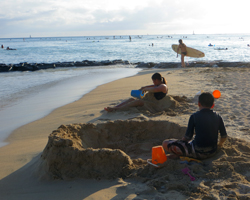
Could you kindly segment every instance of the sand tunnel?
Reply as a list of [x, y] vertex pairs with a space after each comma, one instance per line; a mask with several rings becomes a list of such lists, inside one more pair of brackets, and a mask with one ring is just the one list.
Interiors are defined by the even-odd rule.
[[149, 120], [145, 121], [127, 120], [126, 121], [118, 120], [117, 121], [95, 124], [90, 123], [84, 124], [80, 124], [62, 125], [50, 134], [48, 142], [41, 156], [42, 162], [41, 166], [50, 177], [65, 179], [72, 178], [109, 178], [122, 177], [126, 176], [133, 167], [133, 163], [132, 159], [140, 158], [145, 159], [143, 156], [150, 156], [152, 147], [161, 144], [164, 139], [169, 138], [181, 138], [185, 132], [186, 128], [172, 122], [166, 121], [159, 121]]

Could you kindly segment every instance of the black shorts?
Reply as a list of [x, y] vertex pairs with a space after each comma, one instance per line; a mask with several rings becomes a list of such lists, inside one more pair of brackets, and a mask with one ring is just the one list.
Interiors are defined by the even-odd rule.
[[[169, 149], [171, 149], [172, 153], [177, 154], [175, 155], [190, 157], [198, 159], [205, 159], [211, 157], [216, 153], [216, 148], [215, 150], [210, 152], [204, 153], [197, 152], [194, 148], [194, 146], [192, 142], [185, 142], [181, 140], [169, 139], [164, 141], [165, 142], [166, 142]], [[182, 152], [181, 155], [176, 151], [176, 147], [178, 147], [181, 151]]]
[[187, 52], [181, 52], [181, 54], [186, 55], [187, 55]]

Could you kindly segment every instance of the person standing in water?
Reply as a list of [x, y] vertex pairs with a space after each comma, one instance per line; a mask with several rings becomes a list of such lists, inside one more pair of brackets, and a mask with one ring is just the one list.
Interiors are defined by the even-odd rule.
[[179, 41], [179, 45], [177, 51], [177, 58], [178, 56], [178, 52], [180, 48], [181, 50], [181, 63], [182, 67], [186, 67], [185, 66], [184, 58], [187, 54], [186, 46], [183, 42], [181, 38]]

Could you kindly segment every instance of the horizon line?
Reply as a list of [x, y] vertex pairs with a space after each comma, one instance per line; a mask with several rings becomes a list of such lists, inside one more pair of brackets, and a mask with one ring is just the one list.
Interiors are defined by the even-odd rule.
[[172, 34], [146, 34], [124, 35], [100, 35], [84, 36], [85, 35], [79, 36], [37, 36], [33, 37], [30, 35], [31, 36], [21, 37], [0, 37], [0, 39], [22, 39], [43, 38], [59, 38], [80, 37], [105, 37], [128, 36], [168, 36], [179, 35], [183, 36], [188, 35], [236, 35], [245, 34], [250, 35], [250, 33], [207, 33], [209, 34], [204, 33], [192, 34], [194, 33], [183, 34], [176, 33]]

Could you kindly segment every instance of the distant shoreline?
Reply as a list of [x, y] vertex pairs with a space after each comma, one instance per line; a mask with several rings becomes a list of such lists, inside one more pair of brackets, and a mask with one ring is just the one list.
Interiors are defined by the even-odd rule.
[[248, 33], [212, 33], [214, 34], [208, 33], [194, 33], [196, 34], [190, 33], [173, 33], [171, 34], [129, 34], [123, 35], [123, 34], [105, 35], [87, 35], [81, 36], [83, 35], [73, 36], [36, 36], [32, 37], [28, 36], [20, 37], [0, 37], [0, 39], [4, 39], [2, 40], [9, 39], [22, 39], [20, 40], [27, 39], [41, 39], [54, 38], [52, 39], [59, 38], [88, 38], [103, 37], [105, 40], [106, 38], [104, 37], [110, 37], [110, 39], [114, 39], [114, 35], [116, 37], [115, 39], [121, 39], [118, 37], [127, 37], [131, 36], [132, 37], [145, 36], [177, 36], [184, 37], [182, 36], [203, 35], [210, 36], [219, 35], [232, 36], [230, 35], [245, 36], [250, 34]]

